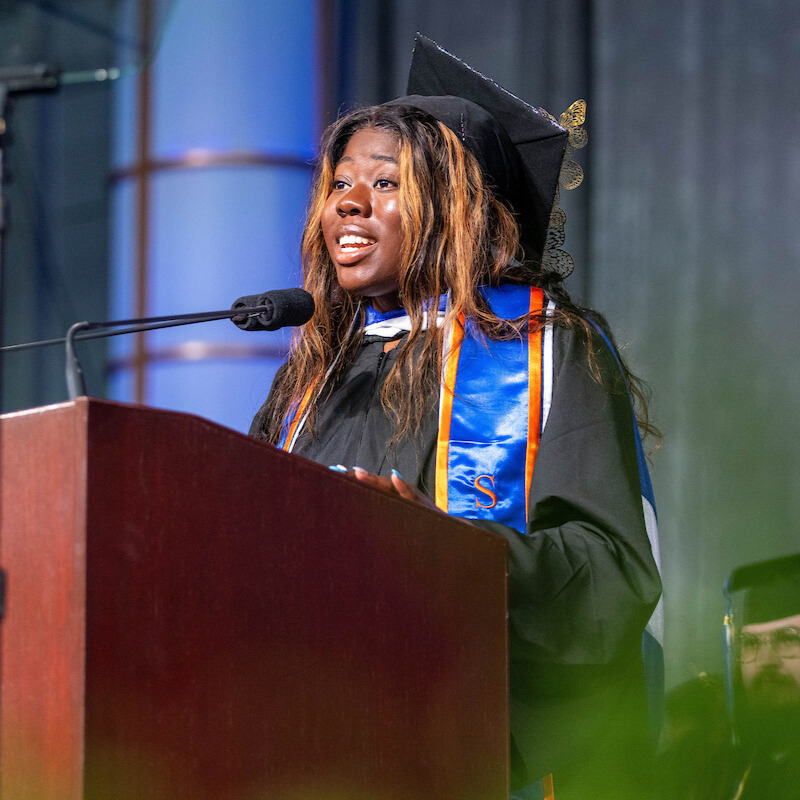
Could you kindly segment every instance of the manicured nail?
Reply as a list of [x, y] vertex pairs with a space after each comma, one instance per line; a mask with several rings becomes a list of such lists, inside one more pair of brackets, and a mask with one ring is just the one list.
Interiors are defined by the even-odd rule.
[[342, 465], [332, 465], [328, 468], [336, 472], [345, 473], [346, 473], [347, 469]]
[[401, 480], [404, 480], [403, 476], [395, 469], [392, 469], [392, 475], [395, 476]]
[[363, 474], [368, 474], [367, 470], [361, 467], [357, 466], [353, 466], [352, 468], [353, 472]]

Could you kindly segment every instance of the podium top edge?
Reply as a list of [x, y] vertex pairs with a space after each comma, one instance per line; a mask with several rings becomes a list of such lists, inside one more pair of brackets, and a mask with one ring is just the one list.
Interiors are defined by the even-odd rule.
[[66, 410], [94, 407], [105, 407], [157, 414], [177, 415], [194, 419], [245, 438], [249, 438], [244, 434], [213, 420], [208, 419], [196, 413], [148, 405], [89, 396], [81, 396], [76, 399], [4, 413], [0, 417], [2, 421], [37, 415], [42, 415]]
[[45, 405], [3, 413], [0, 418], [2, 420], [42, 414], [75, 406], [78, 401], [66, 401], [58, 403]]

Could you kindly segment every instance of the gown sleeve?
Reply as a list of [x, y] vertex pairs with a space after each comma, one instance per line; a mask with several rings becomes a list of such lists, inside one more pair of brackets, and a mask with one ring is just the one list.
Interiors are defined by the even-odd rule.
[[634, 418], [627, 390], [614, 356], [598, 336], [594, 345], [600, 381], [592, 373], [584, 341], [570, 330], [555, 328], [553, 401], [542, 436], [531, 483], [528, 526], [524, 533], [496, 523], [480, 522], [480, 526], [506, 538], [509, 544], [509, 630], [515, 658], [568, 665], [613, 663], [640, 646], [642, 633], [660, 595], [661, 584], [645, 526], [634, 434]]
[[615, 357], [599, 337], [594, 343], [599, 380], [592, 374], [585, 342], [569, 330], [555, 328], [553, 400], [540, 443], [530, 489], [528, 524], [524, 532], [493, 522], [473, 522], [507, 539], [509, 546], [508, 585], [512, 787], [522, 787], [552, 773], [559, 800], [630, 798], [650, 797], [651, 730], [648, 714], [642, 653], [642, 633], [661, 593], [661, 584], [645, 525], [635, 441], [633, 410]]

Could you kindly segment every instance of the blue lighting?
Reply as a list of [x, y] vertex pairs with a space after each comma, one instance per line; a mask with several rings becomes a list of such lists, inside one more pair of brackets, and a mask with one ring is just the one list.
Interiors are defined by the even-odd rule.
[[[316, 4], [308, 0], [282, 4], [271, 0], [195, 0], [178, 4], [151, 67], [152, 81], [150, 177], [147, 268], [147, 316], [225, 309], [237, 296], [300, 284], [299, 249], [317, 130]], [[244, 431], [265, 396], [282, 357], [174, 359], [190, 351], [185, 343], [218, 347], [286, 349], [286, 335], [244, 333], [227, 321], [152, 332], [147, 335], [148, 364], [145, 403], [191, 412]], [[136, 177], [128, 173], [114, 184], [113, 318], [133, 317], [136, 310]], [[118, 170], [135, 163], [137, 78], [121, 79], [117, 94], [115, 158]], [[110, 347], [116, 368], [110, 379], [110, 395], [117, 399], [133, 400], [134, 382], [130, 367], [134, 337], [118, 337]], [[281, 157], [286, 165], [269, 164], [271, 157]]]

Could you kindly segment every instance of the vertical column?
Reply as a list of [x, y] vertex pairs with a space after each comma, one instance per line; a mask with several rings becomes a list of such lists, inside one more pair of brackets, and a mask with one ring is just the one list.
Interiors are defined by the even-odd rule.
[[[317, 133], [317, 2], [308, 0], [284, 3], [274, 0], [195, 0], [177, 3], [162, 34], [155, 57], [137, 77], [121, 81], [117, 95], [115, 165], [113, 176], [114, 230], [112, 316], [157, 315], [226, 308], [237, 296], [295, 285], [300, 281], [299, 248]], [[228, 321], [149, 332], [137, 345], [134, 337], [119, 337], [112, 346], [110, 397], [197, 413], [242, 431], [265, 396], [275, 371], [285, 356], [288, 333], [256, 334], [241, 332]], [[164, 16], [158, 0], [138, 0], [145, 19]]]

